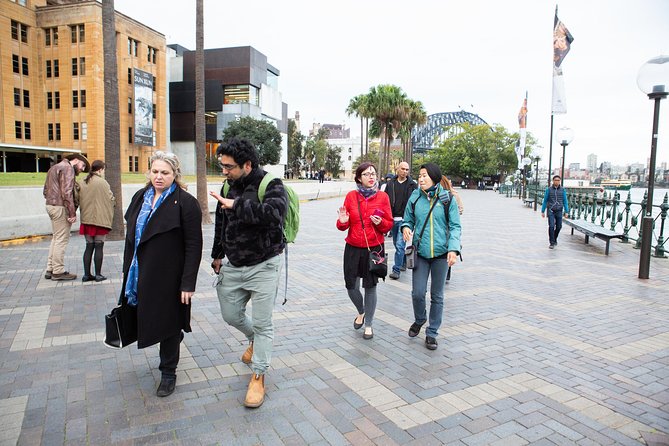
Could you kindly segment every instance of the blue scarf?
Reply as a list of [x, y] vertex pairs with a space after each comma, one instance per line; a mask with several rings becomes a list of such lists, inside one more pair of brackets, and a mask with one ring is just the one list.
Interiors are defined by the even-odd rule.
[[137, 306], [138, 269], [137, 250], [143, 233], [147, 223], [155, 211], [162, 203], [166, 197], [176, 189], [176, 183], [173, 183], [170, 188], [163, 191], [153, 207], [153, 201], [155, 194], [155, 188], [149, 187], [144, 193], [142, 206], [138, 215], [136, 222], [133, 258], [127, 276], [125, 290], [125, 294], [128, 304], [132, 306]]
[[378, 192], [378, 183], [375, 183], [372, 187], [368, 188], [363, 186], [360, 183], [357, 188], [359, 192], [365, 199], [369, 199], [372, 196]]

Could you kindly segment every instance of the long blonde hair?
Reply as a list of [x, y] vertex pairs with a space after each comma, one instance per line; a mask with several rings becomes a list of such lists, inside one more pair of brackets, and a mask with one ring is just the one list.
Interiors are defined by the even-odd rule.
[[[179, 159], [176, 154], [171, 152], [157, 151], [152, 154], [149, 160], [150, 167], [154, 161], [158, 160], [163, 161], [170, 165], [174, 173], [175, 177], [174, 181], [182, 190], [187, 190], [187, 185], [183, 182], [181, 168], [181, 164]], [[151, 184], [150, 178], [146, 186]], [[149, 176], [149, 172], [147, 172], [147, 177]]]

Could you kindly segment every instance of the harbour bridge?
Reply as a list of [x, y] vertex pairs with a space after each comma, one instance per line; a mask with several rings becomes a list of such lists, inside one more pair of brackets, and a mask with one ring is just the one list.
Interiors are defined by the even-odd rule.
[[430, 149], [434, 148], [442, 138], [451, 136], [458, 133], [461, 128], [460, 125], [466, 123], [473, 125], [488, 125], [485, 121], [477, 115], [466, 111], [460, 111], [456, 112], [446, 112], [429, 115], [425, 124], [415, 128], [412, 137], [412, 145], [414, 153], [423, 153]]

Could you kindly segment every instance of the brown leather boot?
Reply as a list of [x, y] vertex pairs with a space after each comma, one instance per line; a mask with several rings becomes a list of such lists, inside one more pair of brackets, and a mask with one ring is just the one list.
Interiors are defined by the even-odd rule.
[[241, 358], [242, 362], [246, 364], [250, 364], [252, 360], [253, 350], [253, 342], [251, 342], [249, 346], [244, 353]]
[[264, 389], [264, 375], [258, 375], [254, 373], [251, 378], [248, 388], [244, 404], [247, 407], [252, 408], [256, 408], [262, 405], [264, 401], [265, 390]]

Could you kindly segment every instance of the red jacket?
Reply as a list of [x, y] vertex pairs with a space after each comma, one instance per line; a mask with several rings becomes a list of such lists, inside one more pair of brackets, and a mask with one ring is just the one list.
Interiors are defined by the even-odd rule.
[[[349, 214], [349, 221], [346, 223], [342, 223], [337, 219], [337, 228], [342, 231], [348, 230], [348, 234], [345, 240], [349, 244], [356, 247], [366, 248], [367, 244], [363, 232], [359, 209], [362, 213], [367, 240], [370, 247], [381, 245], [384, 243], [384, 234], [391, 230], [393, 223], [393, 218], [388, 195], [381, 190], [368, 199], [366, 199], [356, 190], [348, 193], [345, 198], [344, 205]], [[375, 226], [370, 218], [378, 208], [383, 212], [381, 224]], [[360, 209], [358, 206], [359, 201]]]

